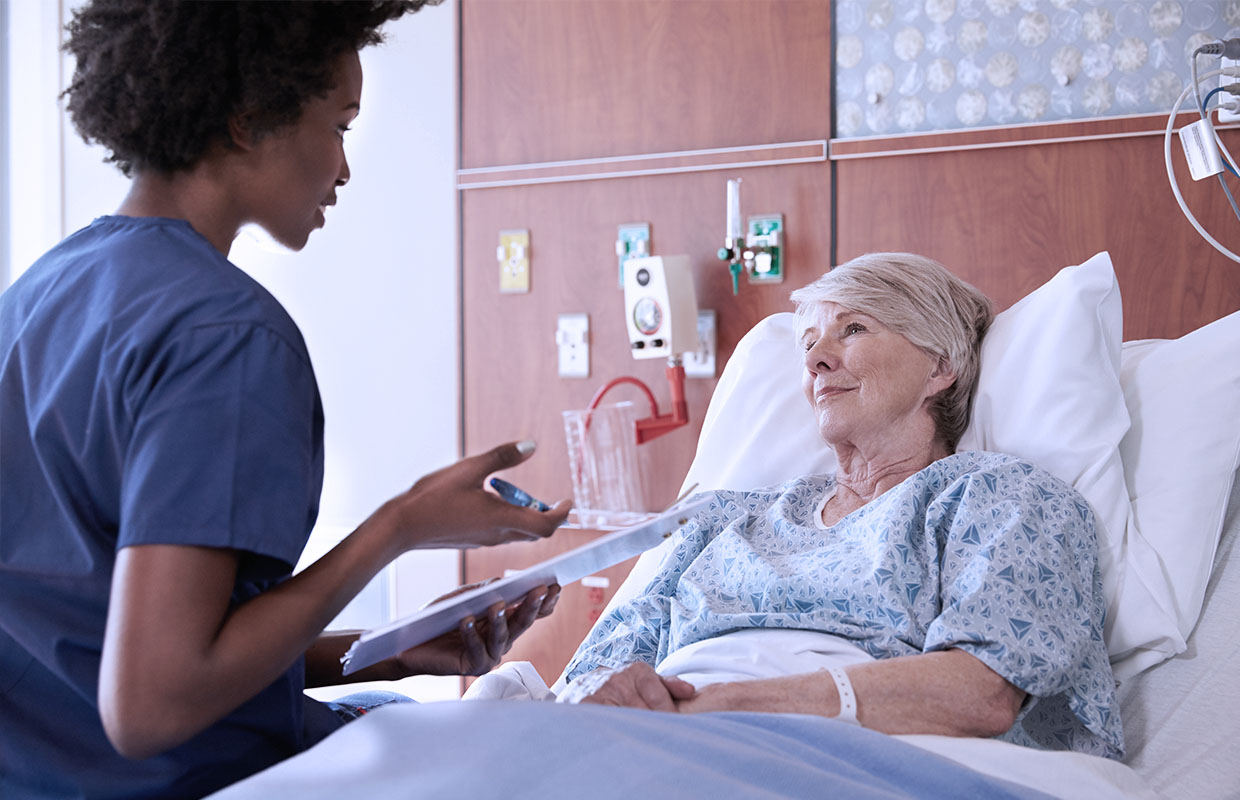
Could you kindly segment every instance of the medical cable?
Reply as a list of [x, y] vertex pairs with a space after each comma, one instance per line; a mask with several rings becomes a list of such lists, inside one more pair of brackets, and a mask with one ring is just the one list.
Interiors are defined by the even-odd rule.
[[[1225, 165], [1230, 165], [1230, 170], [1235, 174], [1240, 176], [1240, 168], [1223, 142], [1216, 130], [1215, 132], [1215, 141], [1221, 152], [1225, 158]], [[1240, 100], [1232, 100], [1227, 105], [1231, 111], [1240, 115]]]
[[[1210, 136], [1221, 146], [1221, 140], [1214, 127], [1213, 122], [1206, 108], [1206, 104], [1211, 96], [1224, 87], [1220, 87], [1211, 92], [1203, 102], [1200, 92], [1200, 82], [1198, 78], [1197, 59], [1199, 55], [1221, 55], [1232, 53], [1229, 57], [1240, 56], [1240, 40], [1228, 40], [1228, 42], [1214, 42], [1198, 48], [1194, 53], [1192, 59], [1192, 86], [1200, 115], [1206, 126]], [[1240, 211], [1223, 175], [1216, 175], [1235, 217], [1240, 221]], [[1229, 152], [1224, 164], [1235, 176], [1236, 170], [1226, 162], [1231, 160]]]
[[[1198, 78], [1194, 64], [1194, 85], [1184, 89], [1175, 103], [1169, 116], [1164, 135], [1164, 159], [1170, 185], [1176, 200], [1182, 212], [1198, 233], [1218, 251], [1232, 260], [1240, 264], [1240, 256], [1225, 247], [1209, 234], [1192, 213], [1182, 195], [1175, 177], [1171, 154], [1171, 135], [1174, 129], [1175, 120], [1184, 102], [1190, 93], [1194, 92]], [[1221, 75], [1240, 78], [1240, 66], [1222, 68], [1208, 72], [1199, 79], [1207, 79]], [[1228, 152], [1227, 159], [1232, 159]]]
[[1238, 221], [1240, 221], [1240, 207], [1238, 207], [1234, 198], [1221, 173], [1220, 173], [1215, 176], [1218, 180]]
[[[1216, 141], [1220, 149], [1226, 156], [1224, 167], [1234, 176], [1240, 179], [1240, 174], [1234, 160], [1216, 132], [1215, 133]], [[1219, 86], [1212, 90], [1206, 95], [1203, 106], [1208, 108], [1210, 101], [1224, 90], [1233, 95], [1240, 91], [1240, 84], [1233, 84], [1235, 88]], [[1240, 102], [1234, 100], [1228, 103], [1220, 100], [1215, 110], [1234, 105], [1238, 108], [1228, 110], [1240, 110]]]

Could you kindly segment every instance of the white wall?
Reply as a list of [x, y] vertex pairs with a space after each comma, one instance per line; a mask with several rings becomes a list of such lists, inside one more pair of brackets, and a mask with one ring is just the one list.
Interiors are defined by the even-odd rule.
[[7, 249], [8, 275], [0, 275], [5, 287], [62, 235], [61, 187], [62, 166], [60, 159], [61, 121], [56, 98], [60, 90], [60, 63], [58, 35], [59, 5], [51, 0], [11, 0], [3, 5], [7, 15], [7, 63], [5, 91], [8, 109], [5, 137], [9, 179], [7, 204], [9, 216]]
[[[274, 293], [302, 329], [317, 373], [326, 414], [326, 471], [320, 518], [305, 555], [319, 556], [387, 499], [409, 487], [419, 476], [457, 459], [459, 451], [459, 361], [455, 168], [456, 122], [454, 0], [387, 25], [387, 44], [362, 51], [364, 80], [362, 111], [345, 141], [353, 177], [302, 253], [273, 253], [243, 234], [229, 257]], [[59, 111], [54, 98], [72, 72], [72, 63], [58, 64], [59, 3], [21, 1], [9, 3], [10, 109], [11, 225], [16, 233], [9, 244], [12, 278], [60, 238], [117, 207], [129, 184], [113, 166], [102, 164], [103, 150], [85, 145]], [[458, 584], [458, 556], [454, 550], [406, 555], [341, 616], [340, 625], [366, 627], [391, 614], [405, 614]], [[457, 695], [459, 683], [455, 678], [429, 678], [404, 688], [423, 700]]]
[[[8, 0], [0, 0], [0, 131], [3, 135], [2, 141], [7, 143], [9, 139], [9, 60], [8, 25], [9, 19]], [[7, 277], [9, 273], [9, 193], [7, 188], [10, 184], [8, 151], [4, 150], [0, 152], [0, 243], [4, 243], [0, 248], [0, 292], [7, 284]]]

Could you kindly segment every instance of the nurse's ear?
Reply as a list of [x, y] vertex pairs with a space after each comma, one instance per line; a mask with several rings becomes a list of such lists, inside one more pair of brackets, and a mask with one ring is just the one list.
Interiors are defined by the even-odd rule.
[[244, 152], [252, 151], [262, 136], [256, 131], [253, 122], [253, 115], [248, 112], [238, 112], [228, 116], [228, 128], [231, 147]]

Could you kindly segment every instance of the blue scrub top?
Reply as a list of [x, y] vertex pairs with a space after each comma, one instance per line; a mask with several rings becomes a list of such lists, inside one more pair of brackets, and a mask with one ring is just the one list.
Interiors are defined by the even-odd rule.
[[42, 257], [0, 299], [0, 797], [199, 797], [303, 749], [304, 665], [300, 660], [259, 695], [189, 742], [154, 758], [134, 762], [118, 755], [105, 737], [97, 706], [98, 675], [112, 573], [118, 548], [146, 543], [230, 548], [241, 555], [232, 604], [241, 603], [289, 577], [316, 519], [323, 472], [323, 412], [311, 364], [298, 328], [276, 300], [181, 219], [105, 217], [71, 236]]

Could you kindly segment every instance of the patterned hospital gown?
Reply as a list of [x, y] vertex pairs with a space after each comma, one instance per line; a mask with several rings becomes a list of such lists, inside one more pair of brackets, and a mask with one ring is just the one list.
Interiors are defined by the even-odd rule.
[[1031, 696], [1011, 730], [999, 738], [1027, 746], [1075, 750], [1118, 759], [1123, 753], [1123, 735], [1109, 662], [1102, 635], [1105, 608], [1097, 566], [1093, 513], [1085, 500], [1066, 483], [1014, 456], [968, 451], [937, 461], [825, 530], [813, 517], [835, 480], [815, 475], [757, 491], [718, 491], [709, 507], [680, 530], [655, 578], [641, 594], [603, 617], [569, 663], [569, 681], [601, 666], [621, 667], [639, 660], [655, 665], [682, 646], [744, 628], [785, 628], [821, 631], [847, 638], [877, 659], [957, 648], [970, 653]]

